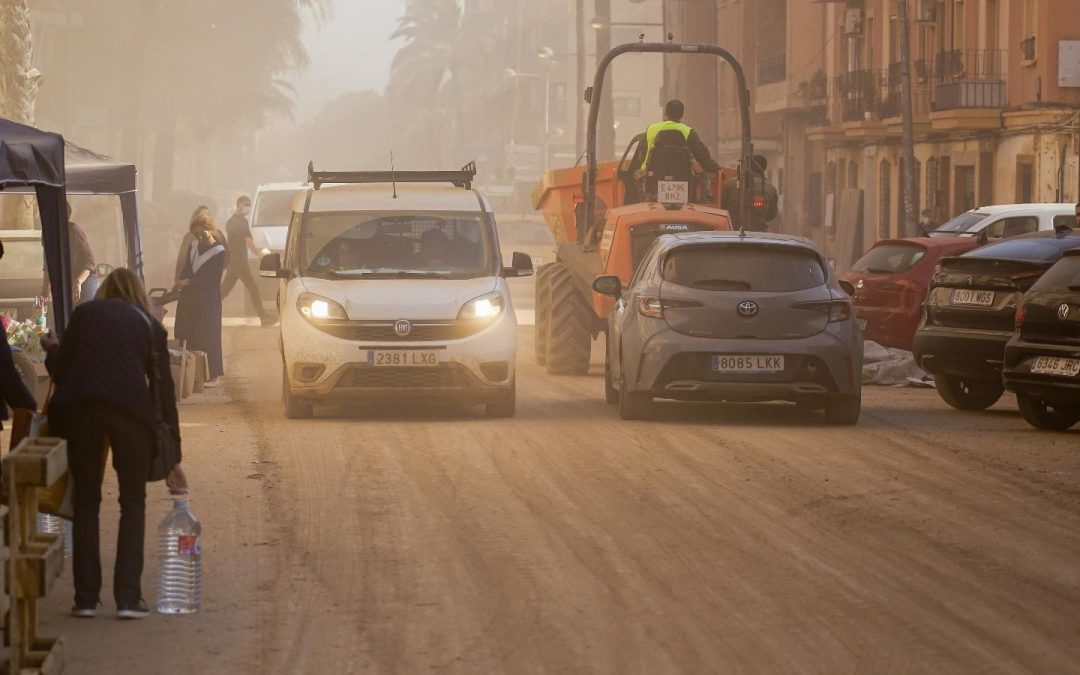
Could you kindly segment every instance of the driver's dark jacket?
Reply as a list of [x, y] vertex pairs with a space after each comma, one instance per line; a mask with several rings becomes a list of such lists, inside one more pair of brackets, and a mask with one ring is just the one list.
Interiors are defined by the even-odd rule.
[[[691, 128], [687, 141], [691, 155], [701, 166], [705, 172], [713, 172], [718, 171], [722, 168], [712, 157], [707, 145], [702, 141], [696, 130]], [[643, 142], [637, 147], [631, 165], [637, 170], [643, 170], [645, 158], [648, 152], [647, 144]]]

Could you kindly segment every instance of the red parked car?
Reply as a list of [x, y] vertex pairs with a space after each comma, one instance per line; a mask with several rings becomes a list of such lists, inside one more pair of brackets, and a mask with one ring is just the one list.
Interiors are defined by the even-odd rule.
[[889, 347], [911, 350], [914, 335], [922, 316], [922, 306], [928, 293], [929, 283], [941, 258], [960, 255], [981, 245], [978, 237], [941, 237], [926, 238], [891, 239], [879, 241], [841, 278], [841, 286], [852, 296], [855, 313], [865, 338]]

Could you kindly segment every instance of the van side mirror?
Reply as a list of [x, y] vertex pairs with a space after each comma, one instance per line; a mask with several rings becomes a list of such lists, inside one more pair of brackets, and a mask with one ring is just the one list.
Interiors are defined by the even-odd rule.
[[272, 253], [263, 257], [260, 262], [260, 276], [266, 278], [284, 278], [284, 273], [282, 269], [281, 256], [279, 253]]
[[504, 269], [504, 276], [509, 277], [528, 277], [534, 275], [534, 269], [532, 259], [529, 255], [521, 252], [514, 252], [512, 255], [512, 263], [510, 267]]
[[599, 294], [616, 298], [621, 298], [623, 290], [621, 280], [616, 276], [601, 276], [594, 280], [593, 285], [593, 289]]

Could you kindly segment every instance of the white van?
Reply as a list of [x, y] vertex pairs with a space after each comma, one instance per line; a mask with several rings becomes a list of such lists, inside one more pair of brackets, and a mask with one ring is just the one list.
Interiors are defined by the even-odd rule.
[[396, 397], [412, 399], [432, 397], [485, 405], [489, 416], [506, 417], [515, 414], [517, 325], [506, 278], [533, 274], [530, 256], [514, 252], [511, 268], [502, 265], [495, 220], [486, 197], [471, 188], [476, 166], [470, 165], [461, 171], [311, 173], [311, 186], [295, 197], [284, 253], [263, 257], [260, 274], [277, 279], [286, 417], [311, 417], [314, 405]]
[[260, 249], [280, 253], [284, 251], [288, 226], [292, 215], [292, 204], [296, 195], [311, 187], [305, 183], [295, 182], [260, 185], [257, 189], [252, 208], [251, 227], [252, 236], [255, 246]]
[[930, 233], [931, 237], [952, 236], [978, 236], [984, 233], [988, 239], [999, 239], [1041, 231], [1053, 231], [1057, 226], [1064, 225], [1072, 228], [1076, 223], [1074, 204], [1042, 203], [1031, 204], [1014, 204], [989, 206], [977, 208], [959, 215]]

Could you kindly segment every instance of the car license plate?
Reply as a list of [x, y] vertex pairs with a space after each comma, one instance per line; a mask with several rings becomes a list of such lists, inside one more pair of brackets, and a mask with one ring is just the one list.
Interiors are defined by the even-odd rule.
[[785, 367], [785, 357], [777, 355], [714, 355], [712, 359], [712, 368], [713, 372], [734, 373], [777, 372], [783, 371]]
[[1056, 375], [1070, 377], [1075, 377], [1080, 375], [1080, 359], [1075, 359], [1056, 357], [1050, 357], [1040, 356], [1033, 359], [1031, 370], [1032, 373], [1037, 374]]
[[952, 303], [958, 305], [991, 306], [994, 304], [995, 293], [992, 291], [981, 291], [962, 289], [953, 290]]
[[425, 367], [438, 366], [440, 362], [438, 352], [432, 351], [404, 350], [368, 350], [367, 355], [367, 365], [377, 367]]
[[858, 316], [856, 320], [860, 330], [865, 331], [868, 325], [868, 320], [864, 318], [858, 318]]
[[689, 182], [684, 181], [658, 181], [658, 202], [665, 204], [684, 204], [688, 203]]

